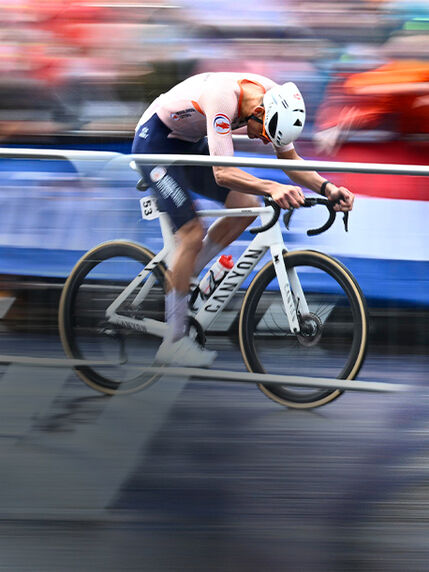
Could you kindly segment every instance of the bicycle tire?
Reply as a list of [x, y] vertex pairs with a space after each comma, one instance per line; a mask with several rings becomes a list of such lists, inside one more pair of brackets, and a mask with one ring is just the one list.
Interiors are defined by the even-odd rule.
[[[357, 376], [365, 358], [368, 340], [368, 313], [365, 298], [356, 280], [348, 269], [339, 260], [317, 251], [296, 251], [284, 254], [283, 259], [287, 270], [294, 270], [298, 273], [306, 298], [311, 304], [312, 311], [304, 318], [311, 324], [313, 332], [306, 341], [305, 336], [298, 337], [290, 331], [279, 292], [275, 290], [276, 278], [273, 262], [267, 263], [259, 272], [250, 285], [244, 298], [239, 321], [239, 342], [244, 361], [249, 371], [260, 373], [279, 373], [309, 377], [321, 377], [353, 380]], [[267, 397], [284, 406], [295, 408], [314, 408], [327, 404], [340, 396], [344, 391], [337, 389], [302, 389], [279, 385], [269, 385], [262, 382], [257, 385]], [[295, 305], [299, 303], [293, 293]]]
[[[76, 264], [64, 285], [59, 304], [59, 326], [60, 338], [65, 352], [68, 357], [76, 359], [106, 359], [113, 360], [114, 356], [121, 354], [124, 344], [132, 345], [134, 353], [144, 354], [145, 349], [153, 354], [159, 343], [159, 338], [151, 339], [142, 332], [130, 331], [108, 326], [103, 329], [106, 308], [114, 298], [114, 292], [121, 288], [137, 275], [140, 270], [152, 260], [154, 254], [144, 246], [123, 240], [116, 240], [100, 244], [86, 253]], [[93, 389], [109, 395], [130, 393], [143, 389], [156, 381], [160, 377], [153, 374], [139, 373], [134, 364], [131, 366], [126, 363], [115, 366], [80, 366], [74, 368], [78, 376]], [[164, 307], [165, 287], [168, 279], [165, 268], [162, 264], [157, 266], [153, 272], [156, 280], [149, 307], [152, 312], [156, 312], [163, 322], [164, 316]], [[159, 306], [154, 301], [154, 296], [159, 295]], [[147, 355], [148, 362], [140, 365], [150, 365], [151, 361]], [[151, 344], [150, 349], [145, 346], [149, 340]], [[146, 312], [146, 309], [139, 308], [139, 312]]]

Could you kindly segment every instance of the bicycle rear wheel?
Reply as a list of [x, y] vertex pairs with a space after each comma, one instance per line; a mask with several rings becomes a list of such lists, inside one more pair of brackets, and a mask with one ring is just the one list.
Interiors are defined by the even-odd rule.
[[[145, 267], [152, 259], [154, 254], [143, 246], [125, 241], [113, 241], [99, 245], [84, 255], [78, 262], [72, 271], [64, 286], [60, 301], [59, 312], [59, 327], [61, 340], [66, 354], [71, 358], [110, 362], [116, 362], [117, 365], [78, 366], [75, 370], [80, 378], [92, 388], [107, 394], [128, 393], [142, 389], [157, 380], [158, 376], [139, 371], [139, 367], [152, 365], [155, 353], [160, 343], [160, 338], [141, 330], [130, 329], [127, 325], [114, 325], [106, 318], [106, 310], [125, 288]], [[120, 316], [137, 319], [150, 318], [163, 322], [166, 273], [164, 265], [157, 265], [120, 305], [116, 312]], [[150, 279], [148, 292], [136, 310], [131, 306], [131, 302]]]
[[[292, 287], [292, 296], [301, 324], [301, 333], [297, 335], [291, 331], [280, 294], [273, 263], [269, 262], [258, 274], [249, 287], [244, 300], [240, 316], [239, 336], [242, 355], [248, 369], [253, 372], [308, 377], [354, 379], [362, 366], [367, 346], [368, 317], [364, 297], [355, 279], [343, 264], [331, 257], [315, 251], [299, 251], [284, 254], [284, 263], [290, 279], [296, 271], [309, 311], [302, 311], [302, 294]], [[258, 386], [268, 397], [285, 406], [296, 408], [313, 408], [329, 403], [341, 395], [342, 391], [337, 389], [307, 388], [278, 385], [267, 385], [262, 383]]]

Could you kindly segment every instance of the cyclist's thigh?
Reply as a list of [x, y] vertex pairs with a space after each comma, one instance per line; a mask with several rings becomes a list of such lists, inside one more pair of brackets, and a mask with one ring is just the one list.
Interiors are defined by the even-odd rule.
[[159, 210], [168, 214], [176, 230], [180, 228], [186, 223], [197, 218], [193, 201], [184, 183], [185, 178], [181, 171], [183, 170], [180, 166], [172, 167], [156, 166], [150, 172], [145, 174], [149, 179], [149, 183], [157, 199]]
[[[139, 168], [156, 196], [159, 210], [168, 213], [175, 229], [179, 229], [187, 222], [197, 217], [191, 196], [188, 191], [187, 176], [183, 166], [161, 166], [140, 164]], [[163, 124], [156, 114], [144, 124], [139, 127], [133, 142], [132, 152], [136, 154], [145, 154], [149, 153], [158, 154], [189, 153], [192, 144], [177, 139], [169, 138], [170, 129]]]

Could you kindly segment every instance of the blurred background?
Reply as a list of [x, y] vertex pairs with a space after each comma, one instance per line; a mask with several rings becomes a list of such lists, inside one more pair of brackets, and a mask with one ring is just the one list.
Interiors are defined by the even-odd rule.
[[170, 3], [160, 0], [149, 3], [117, 0], [5, 0], [1, 6], [0, 51], [1, 79], [1, 136], [3, 141], [30, 141], [30, 138], [69, 136], [130, 136], [142, 111], [158, 95], [189, 75], [207, 71], [236, 70], [260, 73], [280, 82], [291, 80], [298, 82], [306, 96], [309, 110], [308, 137], [331, 126], [339, 106], [356, 107], [356, 112], [347, 121], [349, 130], [373, 130], [387, 138], [387, 132], [403, 135], [423, 135], [427, 134], [426, 92], [429, 33], [428, 8], [426, 1], [349, 0], [345, 1], [269, 0], [262, 7], [259, 2], [238, 0], [233, 6], [223, 0], [194, 3], [186, 0]]
[[26, 142], [65, 136], [130, 137], [140, 114], [155, 97], [189, 75], [205, 71], [238, 70], [263, 74], [278, 82], [295, 80], [305, 93], [309, 114], [307, 138], [332, 126], [333, 116], [345, 122], [345, 114], [338, 118], [338, 107], [354, 107], [356, 112], [347, 121], [348, 130], [374, 131], [374, 137], [427, 135], [427, 61], [429, 38], [429, 9], [425, 0], [349, 0], [343, 1], [269, 0], [262, 6], [259, 2], [239, 0], [232, 5], [224, 0], [193, 2], [182, 0], [170, 3], [160, 0], [149, 3], [120, 0], [4, 0], [0, 8], [1, 124], [0, 135], [3, 141]]
[[[146, 2], [118, 0], [3, 0], [0, 9], [0, 140], [3, 147], [32, 147], [95, 150], [129, 154], [135, 126], [142, 112], [156, 96], [192, 74], [208, 71], [233, 70], [260, 73], [280, 83], [291, 79], [298, 84], [306, 99], [308, 118], [304, 133], [296, 145], [300, 155], [307, 159], [410, 164], [426, 164], [429, 153], [429, 4], [424, 0], [349, 0], [345, 1], [269, 0], [263, 4], [252, 0], [191, 2], [187, 0]], [[157, 223], [141, 224], [135, 188], [136, 177], [126, 163], [115, 164], [114, 155], [102, 162], [53, 161], [2, 159], [0, 153], [0, 252], [3, 292], [33, 277], [63, 281], [81, 253], [100, 241], [123, 236], [144, 242], [155, 251], [160, 245]], [[419, 314], [429, 305], [429, 259], [428, 252], [429, 180], [423, 177], [331, 173], [329, 178], [350, 188], [359, 198], [352, 216], [348, 236], [340, 228], [309, 242], [305, 233], [311, 221], [299, 214], [286, 238], [290, 247], [303, 246], [319, 247], [341, 258], [356, 274], [372, 307], [416, 309]], [[243, 137], [236, 144], [236, 154], [259, 156], [273, 151]], [[254, 173], [284, 181], [283, 172], [258, 170]]]
[[[252, 387], [167, 379], [128, 399], [99, 397], [70, 370], [0, 363], [0, 549], [3, 567], [9, 571], [107, 570], [262, 572], [266, 570], [427, 572], [429, 556], [428, 482], [429, 261], [429, 181], [427, 177], [327, 173], [331, 180], [349, 187], [357, 196], [346, 234], [340, 219], [328, 233], [309, 239], [305, 230], [318, 226], [325, 213], [296, 211], [284, 235], [288, 248], [316, 248], [341, 259], [353, 271], [367, 298], [371, 318], [369, 352], [358, 379], [414, 384], [410, 394], [378, 395], [349, 392], [327, 407], [311, 411], [283, 410]], [[429, 0], [170, 0], [0, 0], [0, 354], [64, 357], [57, 330], [58, 299], [65, 279], [83, 252], [100, 242], [120, 237], [140, 241], [156, 252], [161, 246], [157, 221], [141, 221], [136, 175], [128, 165], [134, 126], [153, 98], [188, 76], [205, 71], [248, 71], [266, 75], [277, 82], [296, 81], [306, 99], [308, 122], [295, 148], [305, 159], [429, 165]], [[7, 158], [1, 148], [96, 150], [106, 155], [90, 161], [72, 157], [52, 160]], [[235, 332], [216, 337], [224, 368], [243, 369]], [[236, 141], [236, 155], [259, 157], [273, 152], [269, 147], [241, 138]], [[283, 172], [251, 169], [257, 175], [285, 182]], [[234, 258], [252, 236], [247, 232], [229, 249]]]

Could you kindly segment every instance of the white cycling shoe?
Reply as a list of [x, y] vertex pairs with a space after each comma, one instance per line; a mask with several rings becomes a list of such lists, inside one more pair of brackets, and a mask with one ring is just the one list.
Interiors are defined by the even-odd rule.
[[155, 357], [155, 363], [166, 365], [171, 365], [187, 367], [207, 367], [211, 366], [217, 356], [217, 352], [208, 350], [201, 347], [193, 340], [186, 335], [176, 342], [164, 341], [159, 348]]

